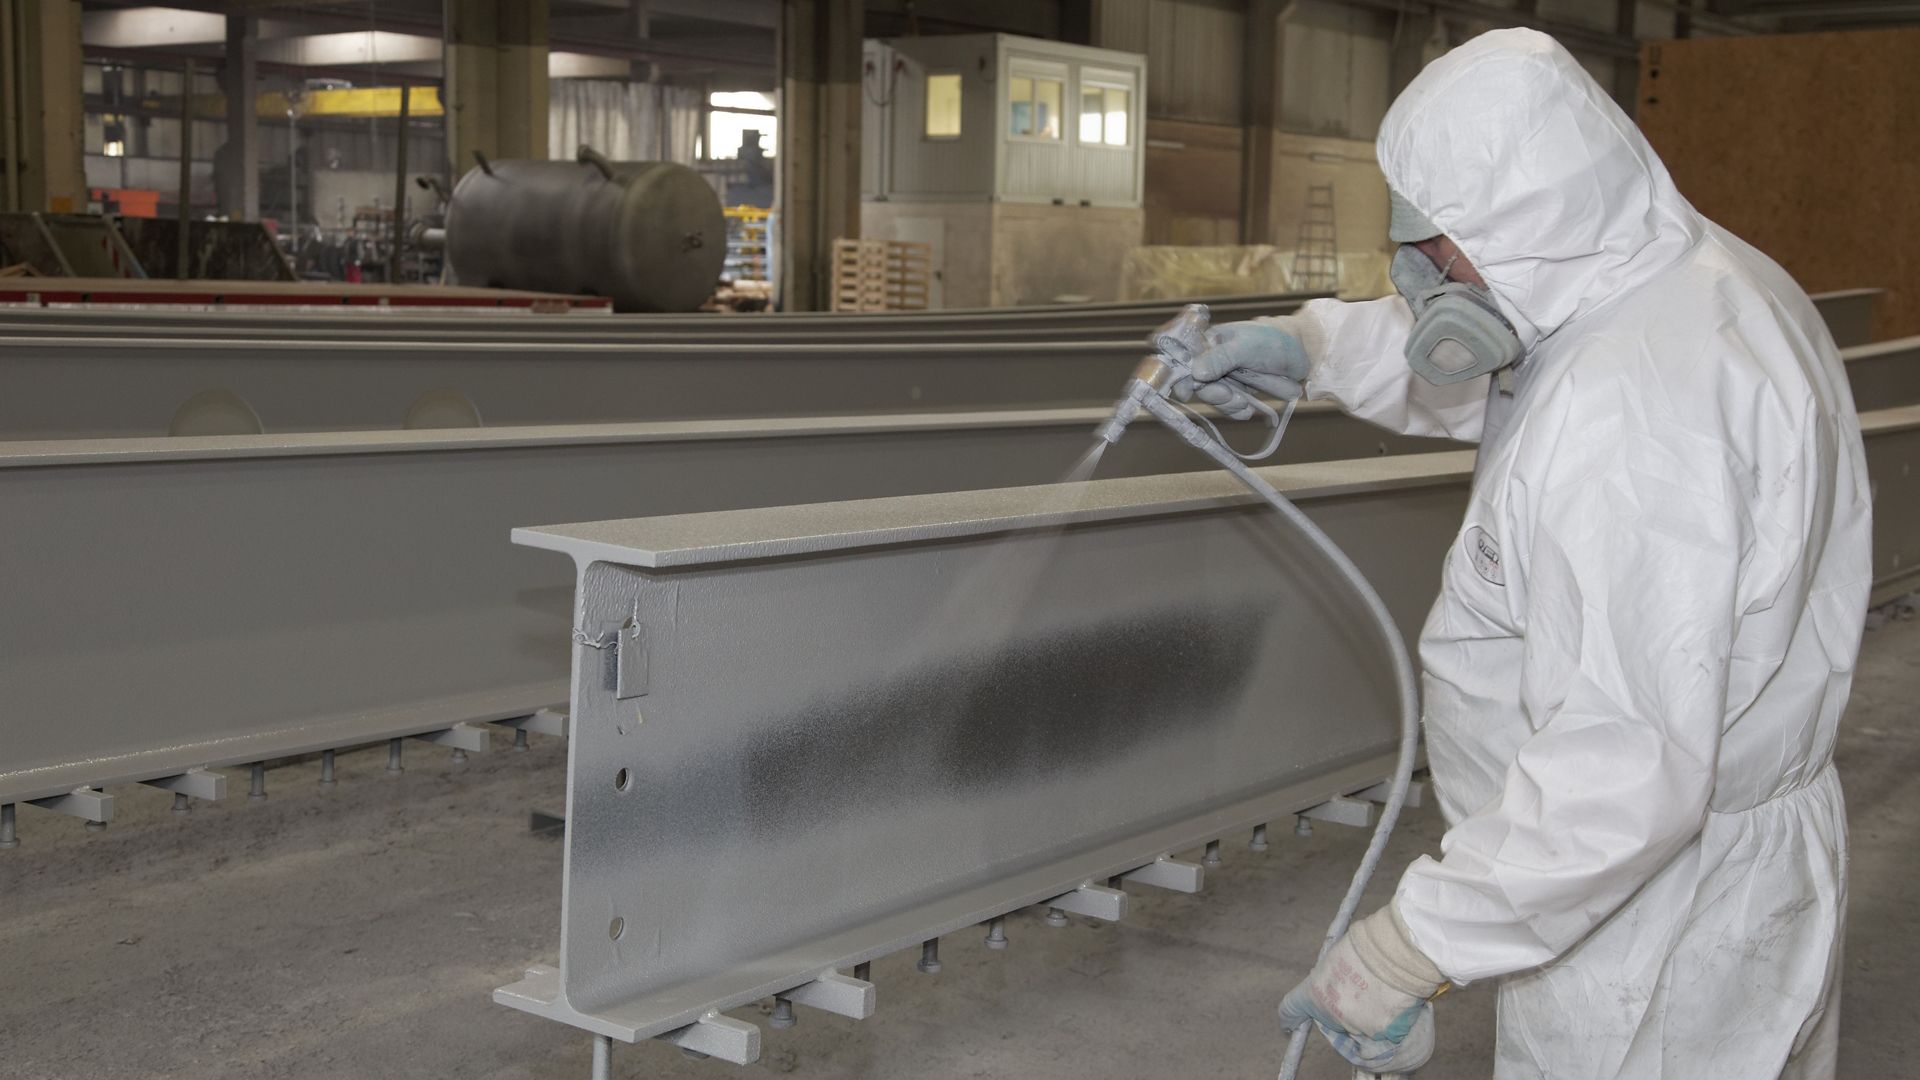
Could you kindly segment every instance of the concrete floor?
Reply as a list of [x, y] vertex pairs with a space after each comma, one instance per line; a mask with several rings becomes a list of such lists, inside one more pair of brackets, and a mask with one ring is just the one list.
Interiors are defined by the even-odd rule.
[[[51, 813], [22, 809], [23, 847], [0, 855], [0, 1071], [7, 1080], [332, 1077], [586, 1080], [590, 1059], [585, 1035], [489, 1003], [489, 991], [516, 978], [521, 963], [555, 958], [561, 845], [526, 832], [527, 807], [558, 804], [564, 785], [564, 743], [539, 739], [530, 753], [497, 752], [454, 766], [445, 750], [410, 745], [405, 775], [387, 777], [384, 749], [342, 756], [339, 786], [322, 792], [314, 764], [270, 771], [268, 801], [249, 804], [244, 772], [234, 777], [235, 798], [174, 818], [164, 792], [116, 790], [118, 821], [101, 835]], [[1300, 976], [1365, 839], [1357, 831], [1324, 826], [1310, 840], [1284, 836], [1263, 856], [1235, 845], [1201, 897], [1137, 890], [1135, 914], [1115, 927], [1082, 920], [1055, 930], [1024, 914], [1010, 923], [1011, 949], [990, 953], [972, 932], [946, 939], [942, 974], [918, 975], [908, 953], [876, 963], [880, 1013], [860, 1023], [805, 1010], [793, 1031], [766, 1030], [764, 1060], [748, 1069], [686, 1058], [662, 1044], [615, 1047], [616, 1076], [658, 1078], [739, 1076], [1113, 1078], [1273, 1075], [1283, 1045], [1271, 1014], [1278, 997]], [[1920, 976], [1915, 920], [1920, 826], [1920, 621], [1906, 620], [1870, 633], [1839, 758], [1853, 821], [1854, 853], [1842, 1077], [1903, 1076], [1908, 990]], [[1421, 1080], [1485, 1078], [1491, 1069], [1492, 993], [1477, 986], [1449, 996], [1440, 1009], [1441, 1050]], [[1439, 821], [1431, 807], [1412, 813], [1385, 865], [1395, 868], [1438, 845]], [[1346, 1079], [1330, 1052], [1316, 1045], [1306, 1075]]]

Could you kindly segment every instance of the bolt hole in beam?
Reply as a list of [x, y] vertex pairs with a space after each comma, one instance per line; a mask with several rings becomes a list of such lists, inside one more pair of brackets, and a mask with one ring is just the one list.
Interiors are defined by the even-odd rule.
[[615, 783], [616, 789], [622, 792], [629, 790], [631, 783], [631, 776], [630, 771], [626, 768], [622, 768], [617, 771], [615, 778]]
[[623, 936], [625, 929], [625, 921], [623, 917], [616, 916], [611, 919], [608, 928], [608, 935], [610, 940], [618, 940]]

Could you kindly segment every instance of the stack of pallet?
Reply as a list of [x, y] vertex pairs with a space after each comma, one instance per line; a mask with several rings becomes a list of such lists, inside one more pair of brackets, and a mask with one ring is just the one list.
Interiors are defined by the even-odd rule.
[[832, 310], [846, 312], [925, 310], [929, 306], [932, 254], [930, 245], [903, 241], [854, 239], [835, 240], [833, 269]]

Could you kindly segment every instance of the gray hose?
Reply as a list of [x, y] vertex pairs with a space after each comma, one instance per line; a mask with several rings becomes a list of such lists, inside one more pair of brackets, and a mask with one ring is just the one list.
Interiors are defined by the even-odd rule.
[[[1360, 596], [1391, 655], [1401, 709], [1401, 737], [1392, 785], [1370, 842], [1319, 951], [1321, 959], [1347, 931], [1361, 897], [1379, 863], [1405, 801], [1418, 753], [1420, 714], [1413, 667], [1406, 645], [1383, 601], [1350, 558], [1294, 504], [1179, 410], [1173, 403], [1153, 392], [1137, 396], [1140, 405], [1189, 443], [1208, 455], [1271, 505], [1312, 541]], [[1308, 1025], [1292, 1031], [1278, 1080], [1293, 1080], [1304, 1053]]]

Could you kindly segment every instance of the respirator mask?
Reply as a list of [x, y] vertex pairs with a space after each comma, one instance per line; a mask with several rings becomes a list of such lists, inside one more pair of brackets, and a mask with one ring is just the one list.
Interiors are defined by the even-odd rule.
[[[1389, 278], [1411, 307], [1415, 322], [1404, 349], [1409, 367], [1432, 384], [1443, 385], [1469, 380], [1508, 367], [1521, 359], [1525, 350], [1509, 322], [1500, 313], [1491, 293], [1482, 287], [1448, 279], [1449, 267], [1439, 267], [1413, 243], [1401, 242], [1389, 269]], [[1395, 193], [1393, 239], [1423, 239], [1440, 234]]]

